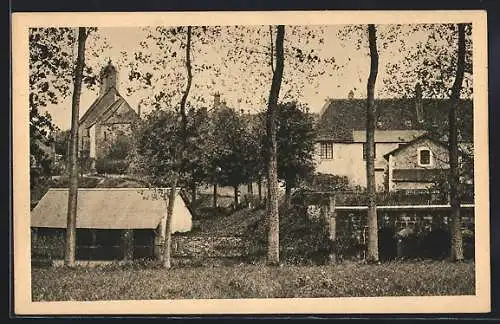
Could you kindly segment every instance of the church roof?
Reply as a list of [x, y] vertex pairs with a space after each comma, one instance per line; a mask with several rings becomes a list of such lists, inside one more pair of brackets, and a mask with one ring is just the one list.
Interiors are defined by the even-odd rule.
[[[100, 121], [106, 123], [130, 123], [136, 121], [139, 117], [136, 111], [130, 107], [130, 106], [114, 87], [111, 87], [102, 94], [98, 96], [89, 108], [80, 119], [80, 124], [84, 123], [89, 127]], [[116, 98], [109, 105], [105, 98], [112, 95]], [[118, 111], [121, 112], [120, 116], [113, 115]]]
[[102, 115], [100, 121], [106, 124], [127, 123], [131, 123], [137, 121], [139, 117], [138, 115], [122, 97], [117, 97], [114, 103], [111, 104]]

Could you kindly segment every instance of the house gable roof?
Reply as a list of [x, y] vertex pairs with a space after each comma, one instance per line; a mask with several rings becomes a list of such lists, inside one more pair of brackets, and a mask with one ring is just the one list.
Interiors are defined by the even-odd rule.
[[[449, 100], [443, 99], [431, 99], [425, 98], [421, 100], [422, 104], [423, 122], [418, 120], [415, 98], [407, 99], [376, 99], [375, 102], [377, 118], [377, 130], [421, 130], [426, 129], [426, 125], [436, 124], [439, 128], [442, 125], [447, 125], [447, 113], [449, 105]], [[328, 103], [322, 109], [322, 113], [318, 122], [318, 133], [320, 138], [343, 142], [353, 142], [352, 130], [366, 130], [366, 99], [330, 99]], [[472, 141], [472, 100], [461, 100], [459, 104], [458, 113], [461, 125], [459, 128], [465, 130], [462, 135], [462, 141]]]
[[386, 160], [388, 159], [390, 155], [394, 155], [401, 151], [406, 149], [426, 139], [430, 140], [434, 143], [443, 147], [447, 149], [447, 146], [442, 142], [437, 139], [431, 135], [427, 133], [424, 134], [404, 144], [399, 146], [393, 150], [383, 155], [383, 156]]
[[[138, 188], [80, 188], [78, 192], [77, 215], [77, 228], [105, 229], [156, 229], [166, 212], [166, 203], [161, 196], [167, 188], [158, 189]], [[49, 190], [31, 212], [31, 227], [54, 228], [66, 228], [68, 189], [64, 188]], [[191, 216], [182, 198], [178, 196], [174, 206], [173, 229], [177, 231], [189, 230], [191, 226]], [[189, 217], [188, 223], [184, 220]]]
[[[395, 143], [408, 142], [426, 133], [425, 131], [421, 130], [375, 130], [374, 138], [376, 143]], [[366, 142], [366, 130], [354, 130], [352, 133], [353, 142], [364, 143]]]

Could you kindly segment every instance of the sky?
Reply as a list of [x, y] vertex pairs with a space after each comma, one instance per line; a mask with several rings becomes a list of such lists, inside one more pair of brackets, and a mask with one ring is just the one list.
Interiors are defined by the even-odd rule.
[[[322, 44], [318, 43], [318, 39], [310, 41], [301, 33], [295, 35], [288, 29], [289, 34], [285, 34], [285, 48], [296, 46], [314, 50], [323, 58], [334, 57], [337, 70], [331, 65], [324, 64], [319, 66], [301, 65], [285, 64], [285, 77], [300, 88], [300, 92], [292, 97], [307, 105], [311, 112], [319, 112], [328, 98], [346, 98], [349, 92], [353, 91], [356, 97], [362, 98], [366, 97], [366, 82], [369, 72], [370, 60], [367, 47], [356, 48], [356, 42], [363, 34], [351, 33], [352, 38], [339, 39], [338, 32], [345, 27], [332, 25], [317, 27], [321, 32]], [[217, 91], [230, 107], [252, 111], [262, 110], [269, 92], [270, 80], [272, 76], [271, 68], [260, 62], [265, 59], [270, 34], [262, 35], [255, 48], [260, 49], [265, 53], [252, 62], [236, 57], [237, 63], [228, 62], [227, 50], [235, 46], [230, 37], [219, 37], [203, 46], [203, 51], [193, 51], [193, 59], [195, 63], [204, 62], [219, 67], [220, 73], [218, 77], [211, 72], [201, 73], [194, 73], [192, 97], [203, 97], [207, 102], [211, 102], [213, 93]], [[97, 58], [87, 54], [86, 62], [97, 70], [111, 60], [118, 70], [118, 90], [132, 108], [137, 109], [139, 102], [145, 98], [150, 98], [154, 91], [172, 86], [172, 81], [160, 77], [153, 83], [158, 85], [157, 90], [141, 89], [129, 95], [125, 89], [132, 85], [127, 76], [129, 72], [128, 64], [142, 41], [147, 41], [148, 32], [141, 28], [136, 27], [116, 28], [99, 28], [100, 43], [104, 40], [110, 45]], [[45, 108], [51, 115], [54, 123], [61, 129], [70, 128], [71, 112], [71, 95], [56, 104]], [[394, 52], [380, 50], [379, 71], [376, 88], [381, 89], [383, 79], [387, 77], [384, 67], [387, 62], [394, 59]], [[80, 117], [84, 114], [98, 95], [97, 91], [92, 91], [83, 87], [80, 105]], [[251, 83], [257, 71], [264, 72], [262, 79], [268, 80], [252, 88]], [[425, 34], [411, 34], [404, 40], [408, 43], [414, 43], [425, 39]], [[318, 69], [327, 72], [322, 75], [317, 75], [307, 78], [307, 74], [314, 74]], [[166, 68], [182, 68], [182, 61], [175, 62], [172, 60], [173, 67]], [[250, 42], [254, 35], [241, 36], [243, 42]], [[161, 55], [161, 51], [150, 46], [150, 50], [153, 55]], [[287, 86], [283, 85], [280, 98], [286, 94]], [[151, 71], [153, 65], [139, 67]], [[89, 48], [97, 45], [94, 43], [88, 43]], [[143, 112], [151, 107], [141, 107]], [[193, 41], [193, 46], [202, 46]], [[179, 87], [184, 87], [184, 83], [180, 82]], [[182, 55], [177, 56], [182, 60]]]

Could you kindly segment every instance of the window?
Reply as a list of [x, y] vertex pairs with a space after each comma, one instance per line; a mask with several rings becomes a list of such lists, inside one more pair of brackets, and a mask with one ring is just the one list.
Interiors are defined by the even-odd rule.
[[331, 142], [322, 142], [320, 145], [320, 155], [321, 159], [333, 159], [333, 143]]
[[418, 164], [421, 166], [428, 166], [432, 164], [432, 155], [430, 149], [426, 148], [419, 148], [418, 151]]
[[[363, 160], [366, 160], [367, 158], [367, 144], [365, 143], [363, 143]], [[374, 147], [374, 155], [376, 158], [376, 144]]]

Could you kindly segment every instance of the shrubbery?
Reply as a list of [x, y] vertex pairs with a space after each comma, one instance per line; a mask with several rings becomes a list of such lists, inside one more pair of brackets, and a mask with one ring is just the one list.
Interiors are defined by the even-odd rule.
[[101, 158], [96, 160], [95, 169], [96, 167], [96, 172], [99, 174], [123, 174], [128, 168], [128, 163], [126, 160], [120, 159]]
[[[295, 208], [287, 210], [283, 208], [280, 211], [280, 258], [282, 262], [293, 264], [323, 264], [327, 262], [331, 250], [331, 246], [327, 231], [327, 227], [323, 219], [307, 219], [305, 209], [301, 208]], [[267, 226], [263, 220], [246, 229], [250, 244], [250, 257], [263, 257], [267, 249]]]

